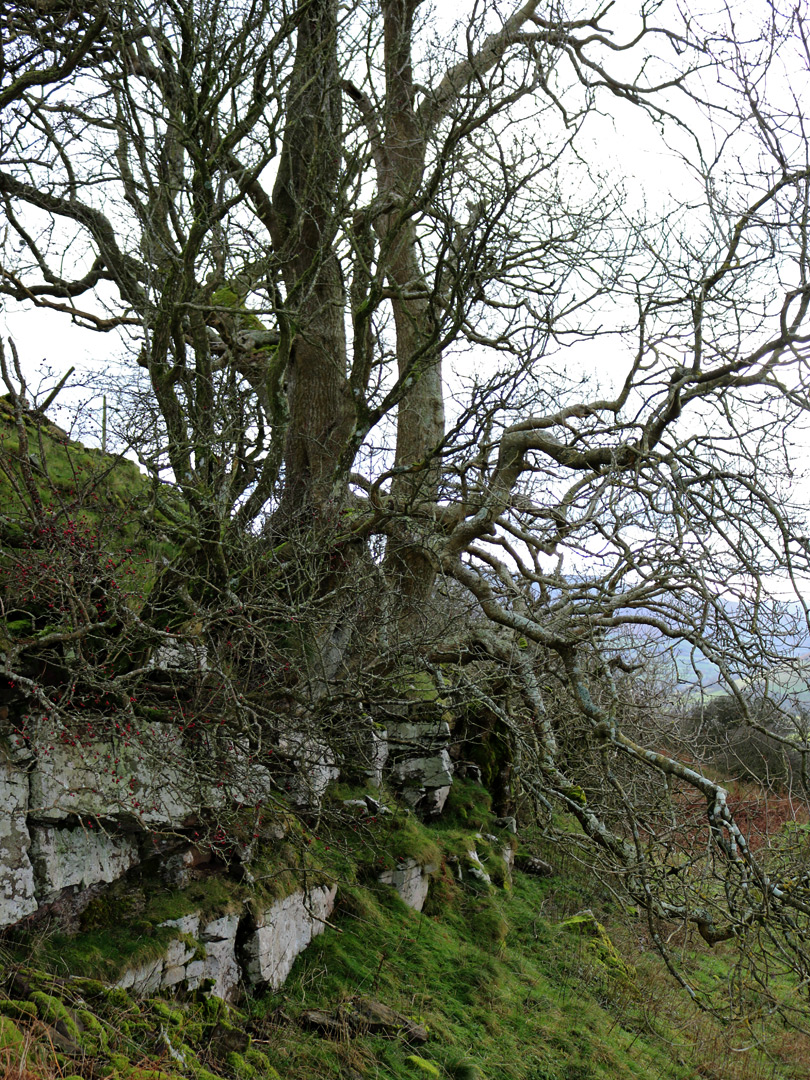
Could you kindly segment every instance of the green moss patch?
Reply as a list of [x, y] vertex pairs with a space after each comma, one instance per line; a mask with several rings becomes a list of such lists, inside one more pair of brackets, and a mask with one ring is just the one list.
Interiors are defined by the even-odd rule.
[[405, 1060], [409, 1064], [415, 1069], [416, 1073], [426, 1077], [440, 1078], [442, 1074], [437, 1066], [432, 1062], [416, 1055], [408, 1055]]
[[13, 1020], [6, 1016], [0, 1014], [0, 1051], [15, 1050], [21, 1050], [24, 1044], [24, 1036]]
[[583, 939], [591, 957], [609, 980], [614, 980], [624, 984], [631, 985], [635, 974], [631, 966], [626, 963], [617, 950], [605, 928], [588, 909], [563, 921], [559, 928], [563, 934]]
[[27, 1001], [20, 1001], [12, 999], [0, 1000], [0, 1016], [6, 1016], [11, 1018], [26, 1019], [36, 1017], [37, 1011], [35, 1003]]

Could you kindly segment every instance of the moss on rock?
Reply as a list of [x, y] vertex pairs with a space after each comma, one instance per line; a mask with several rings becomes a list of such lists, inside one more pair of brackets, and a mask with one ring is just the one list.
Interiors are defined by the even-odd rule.
[[29, 1019], [36, 1018], [37, 1014], [36, 1006], [32, 1002], [10, 999], [0, 1000], [0, 1016], [7, 1016], [16, 1019]]
[[31, 1000], [35, 1003], [39, 1018], [54, 1025], [65, 1035], [78, 1044], [81, 1044], [81, 1032], [71, 1012], [59, 998], [41, 991], [33, 991], [30, 996]]
[[415, 1055], [408, 1055], [406, 1061], [410, 1064], [415, 1067], [418, 1073], [424, 1076], [431, 1077], [440, 1078], [441, 1074], [438, 1068], [433, 1062]]
[[581, 935], [589, 940], [586, 947], [590, 955], [605, 976], [609, 979], [630, 986], [635, 974], [631, 966], [626, 963], [618, 952], [605, 928], [596, 918], [590, 909], [586, 909], [563, 921], [560, 925], [560, 931]]
[[0, 1051], [15, 1050], [20, 1050], [24, 1047], [25, 1040], [22, 1033], [14, 1022], [10, 1017], [0, 1015]]

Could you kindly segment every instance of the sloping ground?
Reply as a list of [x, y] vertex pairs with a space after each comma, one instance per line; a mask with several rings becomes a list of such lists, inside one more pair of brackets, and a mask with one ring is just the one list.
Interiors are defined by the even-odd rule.
[[[610, 1077], [803, 1080], [808, 1074], [810, 1040], [772, 1020], [720, 1022], [697, 1011], [662, 969], [641, 922], [632, 923], [599, 884], [554, 850], [538, 850], [557, 870], [556, 877], [539, 879], [516, 874], [510, 887], [496, 847], [476, 834], [495, 830], [482, 788], [455, 783], [445, 819], [430, 829], [400, 815], [355, 834], [350, 826], [296, 837], [297, 847], [250, 865], [257, 883], [214, 874], [186, 890], [171, 890], [159, 879], [100, 895], [83, 915], [78, 935], [38, 922], [27, 938], [0, 942], [0, 1075], [5, 1080], [309, 1080], [322, 1077], [463, 1080], [599, 1080]], [[128, 991], [108, 988], [125, 969], [165, 949], [174, 933], [159, 923], [200, 908], [212, 918], [296, 887], [303, 867], [310, 875], [320, 866], [339, 883], [338, 904], [326, 930], [300, 957], [283, 989], [230, 1006], [197, 991], [182, 998], [134, 998]], [[29, 453], [37, 467], [44, 459], [50, 479], [37, 472], [40, 495], [50, 499], [72, 550], [79, 507], [81, 543], [98, 553], [107, 549], [97, 530], [113, 518], [120, 546], [138, 532], [138, 503], [150, 493], [134, 466], [64, 442], [58, 432], [31, 424]], [[24, 499], [17, 501], [19, 439], [6, 411], [0, 418], [0, 456], [14, 466], [0, 477], [2, 524], [18, 569], [27, 570]], [[752, 994], [735, 973], [732, 955], [671, 928], [672, 944], [693, 982]], [[413, 912], [375, 878], [409, 858], [439, 866], [423, 913]], [[47, 616], [26, 599], [5, 629], [15, 641], [27, 638]], [[477, 850], [493, 880], [490, 885], [462, 864], [469, 849]], [[794, 842], [804, 844], [800, 825]]]
[[[807, 1076], [810, 1039], [769, 1022], [719, 1022], [697, 1011], [667, 977], [645, 939], [645, 926], [617, 922], [608, 892], [570, 863], [547, 879], [515, 873], [511, 885], [486, 834], [492, 823], [483, 789], [460, 784], [445, 820], [431, 828], [407, 818], [407, 828], [352, 829], [302, 837], [315, 862], [331, 860], [330, 872], [340, 878], [338, 905], [324, 933], [302, 954], [281, 991], [243, 1000], [237, 1009], [197, 991], [184, 1000], [155, 997], [136, 1000], [126, 991], [70, 974], [70, 969], [115, 971], [112, 955], [118, 922], [111, 913], [106, 933], [89, 941], [49, 938], [41, 930], [25, 944], [7, 945], [0, 970], [0, 1058], [3, 1080], [195, 1080], [312, 1080], [323, 1077], [377, 1080], [597, 1080], [620, 1077], [656, 1080], [706, 1077], [727, 1080], [798, 1080]], [[375, 881], [380, 864], [391, 866], [422, 851], [440, 862], [423, 912], [406, 907], [393, 890]], [[682, 959], [704, 980], [724, 980], [730, 970], [721, 948], [711, 951], [699, 940], [681, 942]], [[247, 887], [220, 879], [204, 888], [211, 911], [231, 904], [233, 890]], [[492, 884], [463, 870], [461, 854], [475, 846], [492, 874]], [[188, 897], [162, 888], [154, 918], [182, 908]], [[142, 949], [159, 948], [144, 912], [127, 938], [143, 934]]]
[[[131, 598], [136, 608], [154, 578], [153, 559], [170, 550], [158, 531], [161, 515], [152, 484], [134, 462], [73, 441], [40, 413], [25, 413], [20, 428], [9, 400], [0, 396], [0, 590], [4, 599], [0, 626], [0, 649], [10, 642], [18, 644], [46, 631], [70, 629], [70, 618], [65, 606], [67, 593], [86, 602], [89, 595], [112, 588]], [[158, 502], [164, 503], [172, 497], [161, 491]]]
[[[82, 518], [88, 526], [95, 526], [112, 516], [129, 531], [133, 505], [145, 499], [149, 491], [149, 483], [135, 463], [70, 440], [64, 432], [41, 415], [34, 413], [25, 415], [23, 439], [26, 443], [31, 476], [44, 506], [58, 519], [71, 519], [80, 508]], [[33, 523], [26, 509], [32, 498], [19, 463], [25, 451], [11, 404], [7, 398], [0, 398], [0, 497], [4, 543], [25, 538], [25, 532]]]

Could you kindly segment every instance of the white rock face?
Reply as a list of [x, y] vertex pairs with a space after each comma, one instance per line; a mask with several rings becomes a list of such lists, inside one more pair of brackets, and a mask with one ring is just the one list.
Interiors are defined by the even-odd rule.
[[235, 998], [243, 978], [253, 985], [269, 984], [273, 989], [281, 988], [296, 958], [324, 928], [324, 921], [333, 911], [337, 887], [332, 886], [297, 892], [276, 902], [263, 912], [244, 949], [244, 969], [240, 965], [236, 947], [240, 914], [229, 913], [203, 924], [199, 912], [160, 924], [177, 930], [183, 937], [171, 942], [162, 957], [147, 962], [124, 973], [115, 985], [142, 994], [154, 993], [159, 989], [184, 988], [191, 991], [211, 980], [210, 993], [227, 1000]]
[[486, 884], [491, 884], [491, 877], [487, 872], [476, 850], [472, 849], [467, 851], [467, 868], [470, 874]]
[[160, 957], [128, 970], [114, 985], [123, 989], [131, 990], [137, 994], [148, 995], [154, 993], [160, 988], [164, 965], [164, 957]]
[[75, 886], [81, 889], [97, 883], [114, 881], [139, 861], [139, 847], [134, 837], [112, 835], [99, 828], [84, 828], [80, 826], [70, 829], [32, 827], [30, 857], [33, 864], [38, 900], [42, 903], [54, 898], [64, 887]]
[[429, 814], [439, 814], [443, 808], [453, 781], [453, 765], [447, 748], [451, 734], [448, 722], [440, 718], [433, 720], [401, 720], [388, 722], [389, 766], [392, 778], [401, 791], [403, 799], [411, 805]]
[[421, 804], [426, 812], [431, 815], [439, 815], [443, 809], [451, 790], [449, 783], [446, 787], [432, 788], [426, 790]]
[[421, 787], [437, 788], [450, 785], [452, 781], [452, 764], [448, 751], [443, 749], [435, 755], [428, 757], [411, 758], [397, 763], [392, 770], [395, 778], [399, 781], [405, 783], [416, 783]]
[[241, 978], [241, 973], [236, 957], [236, 938], [240, 916], [234, 913], [224, 915], [203, 925], [199, 913], [192, 913], [181, 918], [164, 922], [161, 926], [176, 928], [184, 937], [170, 942], [163, 956], [125, 972], [115, 985], [142, 994], [153, 993], [159, 989], [173, 989], [181, 986], [193, 991], [205, 981], [211, 981], [210, 993], [229, 1001], [235, 997]]
[[[188, 944], [188, 938], [198, 938], [200, 933], [200, 913], [193, 913], [175, 920], [169, 920], [159, 925], [174, 927], [181, 933], [186, 936], [186, 940], [178, 939], [169, 944], [164, 957], [159, 986], [166, 988], [172, 988], [188, 981], [188, 970], [194, 962], [202, 965], [202, 961], [195, 961], [197, 950]], [[198, 979], [194, 985], [200, 984]]]
[[215, 809], [235, 801], [248, 804], [266, 799], [273, 790], [267, 770], [252, 761], [237, 740], [226, 740], [217, 750], [229, 765], [229, 775], [219, 783], [202, 783], [191, 750], [177, 726], [161, 723], [142, 723], [136, 731], [119, 731], [107, 738], [70, 745], [57, 741], [46, 754], [41, 754], [31, 775], [29, 812], [39, 824], [59, 824], [69, 815], [119, 822], [129, 827], [155, 828], [177, 826], [205, 810]]
[[174, 726], [166, 724], [144, 724], [135, 732], [127, 732], [79, 746], [69, 746], [57, 741], [46, 755], [41, 755], [31, 776], [30, 812], [41, 823], [58, 823], [71, 813], [86, 818], [90, 816], [150, 825], [182, 823], [200, 804], [191, 780], [185, 778], [180, 734]]
[[405, 904], [417, 911], [421, 911], [427, 898], [431, 875], [435, 874], [438, 868], [434, 863], [423, 866], [414, 860], [406, 860], [402, 865], [394, 869], [385, 871], [379, 876], [379, 881], [394, 888]]
[[189, 947], [186, 941], [179, 939], [170, 943], [164, 956], [160, 982], [161, 987], [170, 988], [184, 982], [187, 977], [187, 965], [194, 959], [196, 950]]
[[0, 758], [0, 927], [12, 924], [33, 913], [37, 908], [33, 868], [28, 855], [30, 840], [26, 824], [26, 813], [28, 805], [28, 777], [25, 771]]
[[[213, 979], [212, 994], [228, 1000], [233, 997], [238, 987], [241, 976], [241, 972], [236, 959], [236, 939], [239, 922], [239, 915], [229, 914], [204, 925], [201, 935], [201, 940], [205, 950], [204, 970], [201, 979]], [[193, 974], [189, 972], [188, 989], [193, 989], [200, 983], [195, 983]]]
[[389, 756], [388, 735], [387, 729], [372, 724], [369, 729], [368, 744], [368, 764], [365, 770], [367, 776], [375, 786], [380, 787], [383, 781], [385, 765]]
[[155, 648], [150, 659], [147, 664], [148, 669], [172, 672], [199, 672], [203, 673], [209, 671], [209, 661], [207, 648], [202, 644], [183, 639], [165, 641]]
[[175, 927], [181, 934], [188, 935], [194, 938], [198, 938], [200, 934], [200, 926], [201, 920], [199, 912], [195, 912], [177, 919], [166, 920], [158, 925], [161, 927]]
[[268, 984], [274, 989], [280, 988], [286, 979], [296, 958], [306, 947], [312, 939], [324, 930], [324, 920], [328, 918], [334, 907], [337, 886], [314, 888], [308, 894], [298, 891], [278, 901], [261, 914], [255, 931], [246, 945], [246, 977], [252, 985]]
[[295, 765], [295, 771], [288, 781], [287, 788], [288, 797], [297, 805], [307, 807], [317, 807], [331, 782], [339, 778], [340, 770], [337, 765], [334, 752], [326, 743], [318, 739], [299, 732], [290, 731], [279, 738], [279, 750], [290, 757]]
[[438, 814], [443, 808], [450, 791], [453, 778], [451, 758], [445, 748], [430, 756], [410, 758], [397, 762], [392, 769], [393, 778], [402, 788], [402, 797], [413, 806], [419, 805], [429, 813]]
[[515, 855], [514, 848], [510, 845], [505, 845], [502, 849], [502, 856], [505, 866], [507, 880], [511, 882], [514, 867]]

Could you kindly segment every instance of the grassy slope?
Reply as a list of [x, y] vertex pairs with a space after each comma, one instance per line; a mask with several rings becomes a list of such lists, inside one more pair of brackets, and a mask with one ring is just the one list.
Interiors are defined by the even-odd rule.
[[[63, 437], [59, 430], [46, 422], [25, 421], [33, 474], [42, 502], [56, 512], [80, 506], [88, 520], [95, 523], [111, 513], [128, 508], [130, 502], [146, 496], [149, 488], [148, 482], [133, 462], [87, 447]], [[23, 504], [29, 500], [19, 472], [20, 438], [8, 399], [0, 398], [0, 454], [9, 469], [0, 469], [0, 499], [4, 516], [26, 520]]]
[[[93, 938], [93, 950], [71, 952], [66, 942], [40, 942], [36, 975], [19, 962], [33, 959], [37, 950], [7, 956], [5, 995], [18, 1003], [0, 1003], [0, 1063], [6, 1062], [6, 1077], [82, 1077], [88, 1080], [164, 1080], [168, 1077], [305, 1080], [322, 1077], [422, 1080], [598, 1080], [620, 1077], [654, 1080], [714, 1077], [726, 1080], [796, 1080], [807, 1076], [810, 1040], [765, 1022], [756, 1030], [744, 1024], [722, 1024], [695, 1011], [643, 945], [643, 928], [612, 926], [601, 888], [571, 866], [556, 878], [539, 880], [515, 873], [512, 887], [457, 881], [451, 856], [465, 850], [468, 840], [487, 851], [472, 829], [488, 825], [482, 789], [460, 788], [454, 816], [435, 828], [385, 825], [379, 845], [356, 842], [352, 830], [328, 838], [333, 868], [344, 880], [332, 924], [299, 959], [283, 991], [243, 1003], [242, 1010], [229, 1010], [213, 1001], [135, 1002], [122, 991], [105, 992], [99, 983], [64, 978], [66, 966], [104, 965], [104, 933]], [[326, 1039], [297, 1022], [305, 1009], [331, 1009], [358, 996], [378, 1000], [428, 1027], [430, 1038], [422, 1047], [378, 1036]], [[391, 890], [372, 883], [379, 857], [388, 863], [418, 850], [442, 853], [443, 862], [422, 915], [405, 907]], [[722, 952], [698, 943], [687, 960], [708, 978], [722, 978], [727, 968]], [[227, 907], [237, 896], [226, 881], [209, 882], [203, 901], [212, 911]], [[189, 895], [166, 893], [154, 900], [154, 919], [200, 901]], [[572, 920], [572, 914], [589, 906], [604, 921], [630, 966], [591, 919]], [[151, 910], [147, 904], [138, 922], [145, 952], [156, 947], [155, 938], [146, 932]], [[327, 837], [311, 843], [324, 856]], [[489, 866], [497, 871], [499, 862], [490, 848]], [[59, 1044], [60, 1035], [71, 1039], [76, 1048]]]
[[[245, 887], [215, 877], [181, 894], [148, 895], [148, 888], [113, 897], [113, 912], [127, 899], [126, 924], [113, 932], [105, 924], [103, 899], [88, 911], [83, 933], [72, 939], [52, 933], [0, 954], [0, 1077], [52, 1080], [164, 1080], [169, 1077], [306, 1080], [321, 1077], [482, 1080], [596, 1080], [609, 1077], [800, 1080], [808, 1075], [810, 1040], [765, 1021], [757, 1028], [717, 1021], [698, 1013], [668, 977], [645, 939], [644, 927], [611, 922], [611, 907], [601, 887], [571, 863], [550, 881], [515, 875], [512, 889], [457, 882], [448, 856], [462, 856], [474, 831], [489, 828], [481, 789], [456, 785], [452, 813], [435, 828], [421, 828], [411, 819], [380, 823], [375, 837], [307, 838], [316, 864], [327, 864], [343, 883], [333, 924], [299, 960], [284, 990], [230, 1011], [214, 1002], [135, 1002], [124, 991], [106, 992], [100, 982], [64, 980], [69, 971], [112, 980], [122, 966], [145, 958], [163, 946], [168, 932], [154, 929], [157, 922], [195, 908], [219, 912], [245, 899]], [[48, 464], [50, 484], [39, 474], [41, 497], [64, 518], [77, 508], [91, 530], [117, 510], [137, 530], [130, 504], [148, 498], [148, 486], [135, 467], [30, 427], [31, 450]], [[423, 1048], [373, 1036], [330, 1041], [304, 1029], [295, 1021], [306, 1008], [331, 1008], [358, 995], [376, 999], [428, 1025], [431, 1038]], [[370, 884], [378, 870], [410, 855], [444, 864], [422, 916], [407, 909], [390, 890]], [[705, 982], [727, 980], [731, 965], [720, 946], [711, 953], [699, 939], [682, 943], [682, 960]], [[23, 530], [29, 525], [7, 475], [0, 473], [0, 494], [6, 530]], [[573, 914], [588, 907], [604, 922], [627, 962], [618, 964], [608, 941], [581, 924], [564, 925]], [[20, 445], [6, 405], [0, 399], [0, 454], [13, 464]], [[272, 858], [266, 869], [275, 892], [295, 884], [272, 871]], [[19, 966], [35, 962], [38, 974]], [[487, 845], [473, 841], [483, 855]]]

